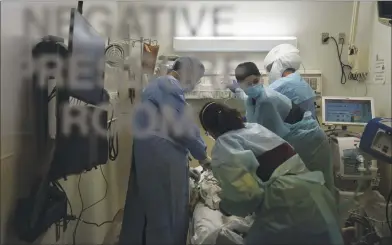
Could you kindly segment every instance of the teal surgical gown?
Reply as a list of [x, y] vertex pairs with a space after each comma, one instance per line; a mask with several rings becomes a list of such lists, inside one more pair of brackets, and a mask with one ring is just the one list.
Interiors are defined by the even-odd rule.
[[301, 76], [298, 72], [289, 75], [285, 77], [282, 77], [272, 83], [268, 87], [284, 95], [290, 99], [294, 103], [299, 106], [305, 111], [310, 111], [315, 119], [316, 118], [315, 105], [315, 98], [316, 96], [314, 90], [310, 86]]
[[244, 216], [255, 213], [255, 220], [247, 235], [245, 244], [288, 244], [292, 245], [305, 244], [324, 244], [343, 245], [343, 241], [341, 236], [335, 199], [330, 192], [324, 185], [324, 178], [322, 173], [318, 171], [310, 172], [297, 154], [277, 168], [268, 181], [263, 182], [256, 176], [256, 170], [259, 165], [268, 163], [259, 163], [255, 156], [275, 147], [285, 141], [273, 134], [260, 125], [247, 123], [245, 129], [237, 130], [226, 133], [218, 138], [212, 151], [212, 170], [222, 189], [221, 198], [221, 205], [222, 209], [233, 215]]

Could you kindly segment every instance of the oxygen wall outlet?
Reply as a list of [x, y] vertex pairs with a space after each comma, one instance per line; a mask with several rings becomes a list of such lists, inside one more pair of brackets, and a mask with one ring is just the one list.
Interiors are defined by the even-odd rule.
[[338, 43], [343, 45], [344, 43], [345, 45], [345, 37], [346, 39], [345, 33], [339, 33], [339, 36]]
[[329, 43], [329, 33], [322, 33], [321, 38], [321, 43], [324, 44], [324, 45]]

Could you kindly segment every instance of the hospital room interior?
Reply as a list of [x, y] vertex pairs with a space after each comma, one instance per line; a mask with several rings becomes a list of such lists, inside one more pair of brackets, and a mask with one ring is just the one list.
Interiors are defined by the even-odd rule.
[[[1, 244], [187, 244], [306, 244], [292, 235], [311, 239], [309, 244], [376, 245], [392, 244], [392, 181], [391, 48], [392, 2], [373, 1], [127, 1], [1, 1]], [[149, 103], [160, 116], [168, 104], [178, 112], [191, 108], [190, 121], [173, 120], [164, 124], [173, 130], [191, 128], [196, 134], [189, 142], [172, 135], [162, 136], [155, 125], [150, 137], [141, 137], [142, 114], [138, 114]], [[272, 169], [262, 167], [264, 156], [284, 145], [290, 153]], [[82, 69], [75, 57], [85, 59], [94, 69]], [[86, 89], [74, 86], [86, 80], [93, 86]], [[259, 176], [261, 170], [270, 171], [267, 180]], [[70, 70], [87, 73], [74, 75]], [[194, 74], [187, 80], [186, 72]]]

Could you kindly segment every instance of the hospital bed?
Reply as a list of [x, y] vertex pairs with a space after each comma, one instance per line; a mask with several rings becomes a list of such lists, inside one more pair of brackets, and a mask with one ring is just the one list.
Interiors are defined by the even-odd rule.
[[201, 173], [200, 181], [190, 178], [190, 205], [192, 216], [189, 228], [188, 237], [188, 243], [193, 245], [206, 244], [226, 244], [244, 244], [244, 239], [249, 229], [253, 222], [253, 217], [249, 216], [245, 218], [234, 216], [226, 216], [219, 211], [219, 203], [220, 199], [218, 194], [221, 190], [216, 180], [213, 176], [211, 171], [206, 171], [202, 172], [202, 168], [198, 167], [193, 169]]
[[[219, 211], [219, 203], [220, 199], [218, 194], [221, 190], [216, 180], [213, 176], [211, 171], [206, 171], [202, 173], [202, 167], [192, 168], [200, 173], [201, 173], [200, 179], [190, 178], [190, 212], [191, 219], [188, 234], [188, 245], [214, 244], [221, 245], [225, 245], [244, 244], [244, 238], [253, 222], [253, 217], [249, 216], [245, 218], [234, 216], [226, 216]], [[119, 235], [121, 230], [121, 225], [123, 217], [123, 210], [120, 210], [110, 227], [105, 237], [103, 244], [110, 245], [114, 245], [118, 244]]]

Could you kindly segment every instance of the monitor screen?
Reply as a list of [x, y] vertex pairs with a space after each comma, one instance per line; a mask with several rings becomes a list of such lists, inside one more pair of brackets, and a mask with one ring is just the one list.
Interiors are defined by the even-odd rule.
[[[105, 53], [105, 40], [89, 23], [76, 9], [72, 9], [71, 12], [70, 31], [69, 36], [69, 50], [70, 54], [69, 65], [69, 73], [67, 90], [69, 95], [90, 104], [95, 105], [103, 102], [104, 71], [105, 63], [104, 57]], [[75, 67], [81, 68], [77, 71]]]
[[347, 99], [325, 98], [323, 108], [324, 106], [324, 122], [328, 124], [359, 124], [364, 125], [373, 118], [372, 105], [372, 99], [353, 99], [349, 98]]
[[392, 2], [386, 1], [378, 1], [378, 8], [379, 18], [381, 18], [392, 19]]

